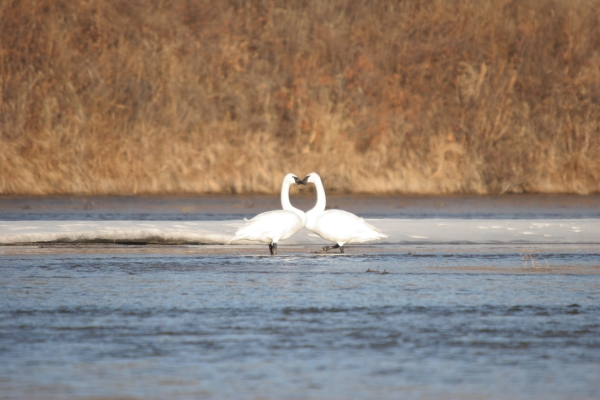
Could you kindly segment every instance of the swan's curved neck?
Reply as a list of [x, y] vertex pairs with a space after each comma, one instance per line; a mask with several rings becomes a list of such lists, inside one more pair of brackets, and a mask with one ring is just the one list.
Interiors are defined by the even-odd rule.
[[281, 204], [283, 209], [285, 210], [294, 211], [291, 209], [295, 208], [291, 205], [289, 198], [290, 183], [286, 182], [285, 181], [282, 185], [281, 194]]
[[317, 178], [315, 182], [315, 186], [317, 193], [317, 201], [315, 207], [309, 211], [315, 212], [319, 212], [320, 213], [325, 211], [326, 205], [326, 197], [324, 189], [322, 182], [320, 178]]
[[291, 184], [287, 182], [283, 182], [282, 186], [281, 195], [281, 202], [283, 210], [291, 211], [295, 213], [301, 217], [302, 218], [304, 218], [304, 212], [292, 206], [292, 205], [289, 198], [289, 193]]

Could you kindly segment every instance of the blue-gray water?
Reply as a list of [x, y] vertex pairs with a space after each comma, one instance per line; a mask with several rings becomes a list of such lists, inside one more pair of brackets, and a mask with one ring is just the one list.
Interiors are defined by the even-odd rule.
[[[0, 248], [0, 398], [31, 399], [115, 398], [124, 399], [283, 399], [386, 399], [455, 398], [524, 399], [595, 399], [600, 397], [600, 253], [598, 246], [547, 246], [538, 250], [536, 269], [523, 258], [523, 250], [503, 246], [349, 247], [346, 254], [320, 255], [299, 247], [287, 250], [283, 243], [278, 257], [267, 256], [266, 246], [226, 248], [222, 246], [21, 246]], [[167, 212], [185, 220], [185, 213]]]
[[[259, 213], [280, 208], [279, 196], [257, 196], [56, 196], [42, 197], [0, 196], [0, 221], [29, 220], [229, 220], [251, 218]], [[404, 219], [408, 218], [521, 219], [549, 219], [600, 218], [600, 195], [581, 196], [563, 195], [448, 196], [444, 197], [410, 196], [383, 196], [377, 197], [362, 195], [335, 195], [327, 197], [327, 207], [344, 209], [366, 218], [389, 218]], [[292, 204], [306, 211], [315, 205], [315, 195], [305, 191], [301, 194], [292, 194]]]

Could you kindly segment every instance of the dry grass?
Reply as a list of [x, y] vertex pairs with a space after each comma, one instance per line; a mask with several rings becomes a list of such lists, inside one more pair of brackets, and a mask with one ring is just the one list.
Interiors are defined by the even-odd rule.
[[[550, 271], [550, 266], [547, 261], [543, 258], [539, 252], [528, 251], [521, 253], [521, 258], [523, 261], [523, 269], [530, 271]], [[543, 260], [540, 263], [539, 259]]]
[[49, 194], [222, 193], [277, 192], [285, 172], [307, 173], [318, 170], [329, 190], [376, 193], [502, 193], [507, 192], [600, 193], [600, 0], [408, 0], [257, 1], [162, 0], [3, 0], [0, 5], [0, 194]]
[[379, 271], [379, 267], [378, 265], [377, 269], [373, 270], [369, 268], [364, 272], [367, 273], [372, 273], [386, 275], [384, 274], [389, 274], [385, 268], [382, 272]]

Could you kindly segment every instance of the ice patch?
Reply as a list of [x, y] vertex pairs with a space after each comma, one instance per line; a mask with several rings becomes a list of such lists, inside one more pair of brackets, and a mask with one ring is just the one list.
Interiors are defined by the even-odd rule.
[[[441, 223], [439, 219], [367, 219], [369, 223], [376, 227], [389, 237], [369, 243], [374, 245], [381, 244], [389, 245], [407, 243], [425, 239], [432, 244], [445, 244], [461, 242], [477, 244], [518, 244], [523, 242], [525, 235], [528, 243], [600, 243], [600, 219], [554, 220], [445, 219]], [[48, 242], [96, 242], [100, 241], [190, 244], [227, 244], [237, 229], [245, 223], [241, 220], [213, 221], [75, 221], [68, 223], [64, 221], [0, 221], [0, 244]], [[280, 244], [305, 245], [322, 245], [330, 242], [304, 228], [298, 233]], [[533, 225], [538, 229], [529, 229]], [[565, 230], [561, 225], [569, 227]]]

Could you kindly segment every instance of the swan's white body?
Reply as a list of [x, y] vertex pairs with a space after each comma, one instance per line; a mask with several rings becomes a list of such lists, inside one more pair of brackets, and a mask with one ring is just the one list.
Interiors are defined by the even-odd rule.
[[290, 237], [304, 227], [307, 221], [306, 214], [302, 211], [292, 206], [289, 199], [289, 193], [290, 185], [301, 182], [294, 174], [287, 174], [284, 178], [282, 186], [281, 195], [282, 210], [271, 211], [259, 214], [250, 220], [243, 226], [239, 228], [229, 242], [244, 240], [256, 241], [264, 243], [268, 243], [272, 254], [276, 254], [277, 243]]
[[[340, 210], [329, 210], [325, 211], [326, 203], [326, 198], [324, 188], [320, 176], [316, 173], [310, 173], [304, 180], [305, 183], [315, 183], [317, 194], [317, 202], [314, 208], [306, 213], [307, 221], [305, 227], [325, 239], [336, 243], [335, 248], [339, 247], [343, 253], [343, 245], [350, 243], [361, 243], [388, 237], [363, 219], [351, 213]], [[325, 247], [324, 250], [328, 250], [335, 247]]]
[[259, 214], [250, 220], [243, 226], [238, 229], [233, 237], [228, 242], [232, 242], [240, 240], [249, 240], [272, 244], [277, 243], [290, 237], [302, 228], [305, 220], [295, 213], [287, 210], [277, 210]]

